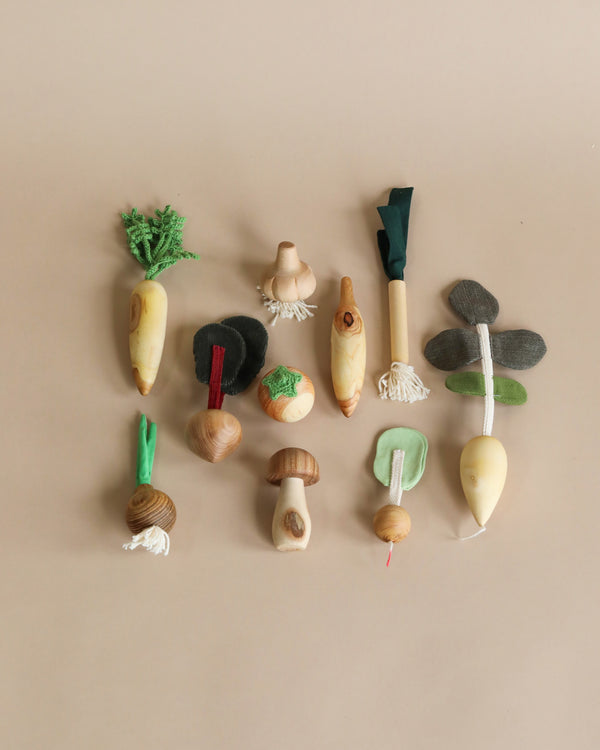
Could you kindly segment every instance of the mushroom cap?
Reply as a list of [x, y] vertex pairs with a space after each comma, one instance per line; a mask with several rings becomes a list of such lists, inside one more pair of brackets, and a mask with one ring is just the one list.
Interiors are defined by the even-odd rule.
[[291, 447], [282, 449], [272, 455], [269, 461], [266, 479], [269, 483], [276, 485], [280, 485], [282, 480], [286, 478], [298, 478], [302, 479], [305, 486], [309, 486], [317, 483], [320, 479], [319, 468], [317, 461], [309, 452], [303, 449]]

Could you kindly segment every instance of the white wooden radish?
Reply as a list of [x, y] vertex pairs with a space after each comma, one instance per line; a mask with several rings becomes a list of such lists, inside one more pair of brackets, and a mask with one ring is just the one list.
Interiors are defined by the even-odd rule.
[[447, 376], [446, 384], [447, 389], [466, 395], [484, 396], [484, 409], [482, 434], [472, 438], [465, 446], [460, 457], [460, 480], [470, 509], [479, 527], [478, 531], [462, 540], [471, 539], [484, 531], [504, 488], [508, 465], [506, 452], [501, 442], [492, 436], [495, 401], [512, 405], [524, 404], [527, 399], [527, 391], [515, 379], [493, 376], [493, 361], [506, 367], [522, 370], [533, 366], [545, 355], [546, 346], [542, 337], [535, 332], [522, 329], [491, 334], [488, 327], [494, 323], [499, 311], [499, 304], [495, 297], [480, 284], [472, 280], [464, 280], [455, 285], [449, 296], [450, 304], [458, 315], [477, 331], [462, 328], [444, 330], [429, 341], [425, 348], [425, 357], [435, 366], [443, 370], [454, 370], [481, 360], [482, 372], [464, 371]]

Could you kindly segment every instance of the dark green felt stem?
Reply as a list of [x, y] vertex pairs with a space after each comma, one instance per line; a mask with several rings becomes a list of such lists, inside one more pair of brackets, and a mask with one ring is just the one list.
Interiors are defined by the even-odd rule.
[[136, 476], [136, 487], [142, 484], [150, 484], [156, 444], [157, 427], [155, 423], [150, 423], [148, 429], [146, 416], [142, 414], [140, 420], [138, 436]]
[[385, 228], [377, 232], [378, 245], [384, 270], [390, 280], [403, 280], [406, 263], [406, 253], [410, 210], [413, 188], [409, 187], [406, 188], [395, 188], [391, 190], [388, 205], [377, 208]]

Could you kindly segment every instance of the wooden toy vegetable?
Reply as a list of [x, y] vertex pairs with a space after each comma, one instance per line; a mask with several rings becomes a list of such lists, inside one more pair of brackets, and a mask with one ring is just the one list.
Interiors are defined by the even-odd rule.
[[162, 553], [168, 555], [170, 546], [169, 533], [176, 522], [176, 511], [174, 503], [165, 493], [155, 489], [151, 483], [151, 477], [155, 452], [157, 428], [155, 423], [147, 424], [146, 416], [141, 414], [139, 427], [136, 475], [136, 490], [129, 501], [126, 514], [127, 524], [133, 535], [131, 542], [123, 545], [124, 549], [134, 549], [140, 546], [158, 555]]
[[315, 394], [313, 383], [306, 374], [297, 369], [280, 365], [268, 372], [259, 384], [258, 393], [259, 402], [267, 415], [280, 422], [291, 423], [301, 420], [310, 412], [314, 404]]
[[306, 502], [304, 487], [314, 485], [320, 480], [319, 467], [315, 459], [308, 451], [298, 448], [285, 448], [274, 454], [269, 461], [266, 480], [270, 483], [280, 487], [272, 525], [272, 532], [274, 544], [279, 551], [294, 551], [306, 549], [311, 535], [311, 522]]
[[198, 412], [189, 419], [185, 433], [186, 441], [190, 449], [202, 458], [212, 463], [220, 462], [237, 448], [242, 438], [242, 428], [236, 417], [221, 408], [225, 394], [234, 395], [245, 390], [263, 367], [268, 339], [266, 328], [257, 320], [247, 316], [235, 316], [225, 319], [220, 323], [207, 325], [198, 330], [194, 337], [194, 352], [196, 376], [199, 381], [209, 385], [208, 409]]
[[508, 368], [520, 370], [530, 368], [539, 362], [546, 352], [545, 342], [539, 334], [523, 329], [490, 334], [489, 325], [493, 324], [499, 311], [499, 305], [495, 297], [476, 281], [463, 280], [454, 287], [449, 296], [450, 304], [459, 316], [476, 328], [476, 332], [466, 329], [451, 329], [443, 331], [428, 342], [425, 349], [425, 356], [433, 365], [443, 370], [454, 370], [482, 359], [482, 373], [472, 372], [456, 373], [447, 377], [445, 385], [449, 390], [466, 395], [484, 396], [484, 414], [482, 434], [470, 440], [463, 449], [460, 461], [461, 484], [470, 508], [480, 529], [473, 537], [485, 530], [485, 525], [491, 516], [502, 493], [507, 473], [507, 457], [503, 445], [492, 435], [495, 401], [511, 405], [518, 405], [527, 401], [527, 393], [524, 387], [514, 379], [493, 376], [493, 362]]
[[344, 276], [341, 281], [340, 302], [335, 314], [331, 331], [331, 369], [334, 392], [342, 413], [347, 417], [351, 416], [358, 404], [364, 380], [366, 364], [366, 337], [363, 320], [354, 298], [352, 283], [350, 277]]
[[314, 293], [316, 286], [316, 279], [310, 266], [300, 260], [294, 243], [285, 241], [279, 244], [275, 263], [269, 267], [263, 276], [259, 288], [263, 297], [263, 303], [275, 317], [270, 324], [275, 325], [279, 318], [287, 319], [296, 318], [299, 322], [313, 316], [312, 309], [316, 309], [317, 305], [309, 305], [304, 300]]
[[161, 283], [155, 280], [160, 273], [183, 258], [198, 259], [198, 255], [182, 250], [182, 230], [185, 220], [167, 205], [163, 211], [155, 210], [156, 217], [145, 218], [135, 207], [130, 214], [121, 213], [131, 253], [146, 270], [145, 280], [141, 282], [133, 289], [130, 300], [129, 346], [133, 375], [139, 391], [142, 395], [148, 395], [155, 381], [162, 356], [167, 320], [167, 294]]
[[420, 480], [424, 472], [428, 447], [427, 438], [420, 432], [412, 428], [400, 427], [387, 430], [378, 439], [374, 464], [374, 474], [383, 485], [389, 487], [389, 502], [378, 510], [373, 519], [373, 528], [378, 537], [389, 544], [389, 552], [386, 565], [389, 567], [394, 544], [404, 539], [411, 530], [411, 521], [408, 512], [400, 505], [403, 491], [412, 489]]
[[388, 206], [377, 207], [385, 228], [377, 232], [378, 245], [384, 270], [389, 279], [388, 287], [390, 326], [391, 356], [392, 362], [390, 370], [379, 379], [379, 394], [381, 398], [401, 401], [409, 403], [427, 398], [430, 391], [425, 387], [409, 362], [406, 287], [404, 275], [409, 218], [413, 187], [391, 189]]

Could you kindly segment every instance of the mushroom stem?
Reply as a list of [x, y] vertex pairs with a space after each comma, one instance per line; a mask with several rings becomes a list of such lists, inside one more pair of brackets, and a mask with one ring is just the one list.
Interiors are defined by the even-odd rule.
[[278, 551], [287, 551], [306, 550], [311, 534], [311, 522], [306, 501], [303, 479], [298, 477], [286, 477], [281, 480], [280, 490], [274, 514], [272, 528], [273, 541]]

